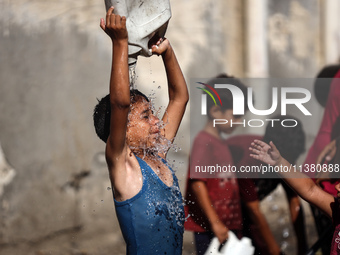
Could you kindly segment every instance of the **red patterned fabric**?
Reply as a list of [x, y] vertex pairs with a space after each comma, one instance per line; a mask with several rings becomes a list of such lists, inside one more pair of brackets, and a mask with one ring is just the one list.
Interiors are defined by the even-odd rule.
[[333, 224], [335, 228], [333, 236], [333, 238], [331, 246], [331, 251], [330, 255], [336, 255], [340, 254], [340, 212], [339, 207], [340, 207], [339, 203], [337, 199], [335, 199], [335, 201], [332, 205], [332, 214]]
[[208, 221], [198, 204], [197, 200], [191, 188], [191, 182], [196, 180], [203, 181], [206, 185], [213, 206], [222, 222], [231, 230], [242, 230], [242, 219], [240, 203], [239, 189], [235, 174], [230, 172], [218, 174], [214, 176], [216, 178], [206, 178], [211, 176], [210, 174], [195, 172], [197, 166], [203, 167], [206, 166], [233, 166], [233, 161], [229, 149], [224, 142], [224, 141], [213, 136], [202, 130], [195, 139], [192, 149], [187, 183], [186, 202], [186, 207], [185, 205], [187, 219], [184, 226], [186, 230], [197, 232], [211, 231]]

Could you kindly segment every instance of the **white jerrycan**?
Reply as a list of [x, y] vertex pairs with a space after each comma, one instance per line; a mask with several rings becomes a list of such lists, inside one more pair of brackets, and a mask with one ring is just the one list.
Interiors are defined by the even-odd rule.
[[219, 250], [220, 244], [217, 238], [218, 237], [214, 237], [211, 242], [207, 250], [204, 255], [253, 255], [254, 253], [255, 248], [251, 245], [251, 241], [248, 237], [244, 237], [240, 240], [237, 238], [235, 234], [231, 231], [229, 231], [228, 234], [229, 236], [227, 241], [224, 245], [220, 251]]
[[126, 24], [128, 33], [129, 53], [129, 65], [135, 64], [138, 55], [142, 55], [147, 57], [152, 55], [148, 47], [149, 40], [156, 34], [160, 37], [164, 37], [167, 28], [168, 22], [171, 17], [171, 9], [169, 0], [105, 0], [106, 11], [112, 6], [115, 8], [113, 12], [127, 18]]

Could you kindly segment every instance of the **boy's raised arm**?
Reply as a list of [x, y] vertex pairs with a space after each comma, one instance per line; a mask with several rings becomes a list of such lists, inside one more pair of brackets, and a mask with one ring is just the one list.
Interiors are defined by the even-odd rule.
[[272, 141], [268, 144], [262, 141], [256, 140], [251, 143], [251, 147], [249, 148], [251, 152], [250, 156], [272, 166], [286, 166], [290, 170], [289, 172], [279, 171], [279, 173], [290, 186], [305, 200], [313, 204], [318, 207], [322, 210], [330, 217], [332, 217], [332, 213], [331, 204], [334, 200], [333, 196], [319, 188], [313, 181], [304, 174], [292, 167], [290, 163], [280, 155], [280, 153]]
[[100, 24], [101, 28], [109, 35], [112, 41], [112, 65], [110, 81], [110, 103], [111, 107], [110, 130], [110, 134], [107, 141], [106, 150], [106, 156], [110, 172], [110, 177], [112, 177], [112, 170], [116, 168], [125, 169], [125, 158], [127, 150], [126, 141], [126, 133], [130, 103], [129, 73], [128, 72], [128, 34], [126, 28], [126, 18], [113, 14], [113, 6], [108, 11], [106, 17], [106, 22], [102, 18]]
[[177, 132], [185, 111], [186, 105], [189, 99], [188, 89], [183, 75], [173, 49], [168, 40], [160, 39], [152, 48], [153, 53], [160, 54], [163, 60], [167, 76], [168, 86], [169, 99], [169, 103], [166, 110], [162, 120], [164, 124], [163, 134], [167, 140], [173, 141], [174, 138]]

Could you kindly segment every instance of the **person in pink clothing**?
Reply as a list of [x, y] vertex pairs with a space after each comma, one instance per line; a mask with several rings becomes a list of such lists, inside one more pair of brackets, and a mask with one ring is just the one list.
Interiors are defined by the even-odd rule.
[[[340, 118], [339, 120], [340, 112], [340, 65], [335, 66], [327, 66], [318, 74], [317, 78], [332, 78], [329, 89], [327, 87], [327, 82], [323, 79], [317, 80], [315, 84], [315, 94], [319, 103], [325, 107], [323, 118], [317, 135], [312, 146], [310, 148], [307, 155], [304, 165], [309, 166], [316, 163], [315, 160], [326, 145], [339, 136], [340, 132], [339, 126]], [[328, 182], [323, 182], [323, 189], [334, 196], [338, 195], [337, 194], [334, 185]], [[313, 178], [318, 177], [307, 171], [306, 172], [307, 175]]]
[[[306, 174], [320, 184], [324, 191], [336, 197], [337, 193], [335, 188], [336, 182], [318, 180], [318, 176], [311, 172], [306, 171], [309, 166], [317, 163], [316, 160], [321, 151], [325, 148], [326, 145], [339, 136], [340, 132], [339, 123], [340, 125], [340, 65], [325, 66], [317, 76], [317, 79], [314, 85], [314, 90], [317, 100], [321, 106], [325, 107], [322, 121], [318, 132], [313, 144], [310, 148], [304, 163], [304, 169]], [[316, 207], [311, 207], [315, 222], [317, 231], [319, 236], [323, 236], [325, 231], [330, 228], [332, 222], [321, 212]], [[327, 236], [322, 246], [322, 250], [324, 254], [329, 254], [330, 250], [329, 251], [332, 235]], [[320, 163], [327, 163], [327, 161], [319, 162]]]

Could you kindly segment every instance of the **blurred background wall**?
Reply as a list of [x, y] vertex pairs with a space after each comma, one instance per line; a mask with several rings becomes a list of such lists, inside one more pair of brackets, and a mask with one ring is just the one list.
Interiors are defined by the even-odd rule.
[[[0, 254], [124, 254], [125, 247], [115, 215], [111, 190], [103, 154], [105, 146], [95, 135], [92, 118], [93, 108], [99, 98], [107, 95], [111, 61], [111, 41], [99, 27], [99, 19], [105, 16], [104, 1], [85, 0], [81, 1], [0, 0], [0, 142], [8, 164], [1, 164], [0, 175]], [[276, 77], [283, 78], [304, 77], [313, 78], [323, 65], [338, 63], [340, 54], [340, 2], [333, 0], [171, 0], [172, 15], [166, 35], [172, 44], [189, 85], [190, 78], [208, 78], [223, 72], [239, 77], [254, 78]], [[137, 65], [137, 88], [154, 98], [155, 106], [158, 110], [167, 97], [166, 81], [161, 59], [155, 56], [149, 58], [139, 58]], [[170, 161], [174, 165], [184, 192], [190, 143], [189, 134], [189, 119], [190, 109], [188, 109], [176, 141], [176, 145], [169, 155]], [[319, 126], [315, 123], [315, 127], [307, 129], [308, 145], [312, 142]], [[185, 254], [192, 254], [191, 234], [186, 234]], [[316, 118], [321, 119], [323, 109], [319, 108]], [[268, 89], [267, 85], [256, 89], [262, 91]]]

